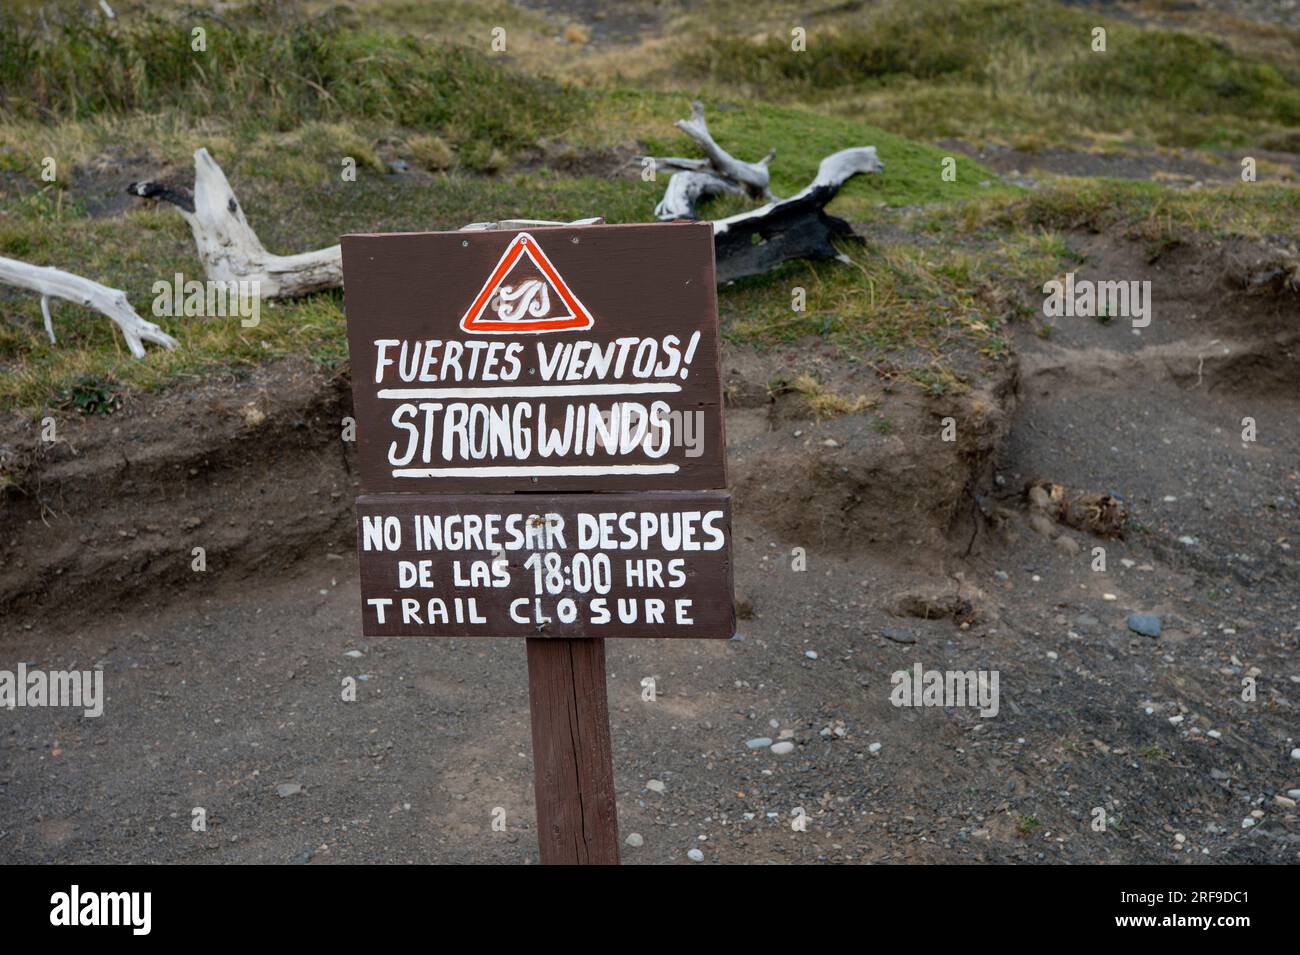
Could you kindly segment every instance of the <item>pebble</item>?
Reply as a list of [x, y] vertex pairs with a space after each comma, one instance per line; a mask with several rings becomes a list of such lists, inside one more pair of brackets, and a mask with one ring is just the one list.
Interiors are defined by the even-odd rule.
[[1296, 748], [1293, 748], [1290, 754], [1292, 760], [1300, 761], [1300, 747]]
[[1063, 533], [1055, 542], [1056, 547], [1065, 553], [1072, 556], [1077, 555], [1080, 551], [1080, 546], [1074, 538]]
[[302, 785], [297, 783], [284, 783], [276, 786], [276, 793], [281, 798], [286, 798], [301, 793], [303, 789]]
[[1112, 593], [1103, 593], [1103, 600], [1108, 602], [1112, 602], [1118, 599], [1116, 595]]
[[882, 744], [879, 742], [872, 742], [868, 747], [868, 751], [873, 754], [880, 752], [882, 748]]
[[646, 784], [646, 788], [657, 793], [663, 793], [665, 790], [665, 784], [661, 781], [657, 779], [649, 779]]
[[750, 738], [746, 744], [747, 748], [752, 749], [760, 749], [772, 746], [773, 740], [767, 737]]
[[625, 844], [635, 848], [640, 847], [644, 844], [644, 840], [641, 834], [634, 832], [628, 835], [625, 840]]
[[1169, 722], [1174, 725], [1177, 725], [1182, 723], [1184, 719], [1184, 715], [1177, 715], [1169, 717]]
[[1241, 824], [1241, 828], [1245, 829], [1256, 825], [1257, 821], [1255, 818], [1247, 817], [1242, 820]]
[[880, 636], [897, 643], [910, 645], [917, 642], [916, 638], [910, 631], [897, 628], [883, 628]]
[[1287, 796], [1293, 799], [1300, 800], [1300, 789], [1291, 789], [1287, 791]]
[[818, 655], [816, 651], [807, 650], [804, 655], [809, 659], [814, 660], [818, 659]]
[[1280, 795], [1275, 795], [1274, 800], [1276, 804], [1284, 808], [1291, 809], [1296, 809], [1297, 803], [1296, 799]]
[[783, 755], [791, 753], [794, 749], [794, 743], [787, 740], [775, 743], [771, 745], [771, 752], [777, 755]]
[[704, 854], [699, 848], [693, 848], [687, 851], [687, 855], [690, 860], [696, 862], [700, 862], [704, 861]]
[[1052, 520], [1040, 513], [1035, 513], [1031, 515], [1029, 522], [1031, 529], [1040, 534], [1050, 538], [1056, 530], [1056, 526]]
[[1222, 735], [1221, 731], [1215, 730], [1209, 730], [1206, 735], [1216, 740], [1221, 739]]
[[1127, 618], [1127, 625], [1130, 630], [1142, 635], [1158, 639], [1162, 630], [1160, 618], [1152, 614], [1134, 613]]
[[363, 652], [356, 650], [349, 650], [344, 653], [345, 656], [351, 658], [359, 658], [363, 656]]

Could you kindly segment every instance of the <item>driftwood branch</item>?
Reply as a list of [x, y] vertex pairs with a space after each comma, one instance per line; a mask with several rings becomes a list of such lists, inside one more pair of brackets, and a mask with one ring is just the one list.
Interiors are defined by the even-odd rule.
[[267, 251], [248, 222], [222, 169], [204, 148], [195, 153], [195, 185], [193, 191], [150, 181], [131, 183], [126, 192], [140, 197], [161, 199], [175, 205], [191, 229], [204, 270], [209, 280], [254, 282], [262, 298], [288, 298], [342, 286], [342, 263], [340, 246], [336, 245], [311, 252], [282, 256]]
[[639, 157], [642, 163], [653, 162], [655, 170], [674, 171], [654, 214], [661, 220], [698, 219], [698, 204], [708, 196], [743, 194], [770, 199], [767, 205], [714, 222], [717, 278], [720, 283], [771, 270], [785, 261], [800, 258], [822, 259], [845, 258], [834, 248], [833, 239], [860, 239], [847, 222], [823, 211], [847, 180], [858, 173], [882, 172], [884, 168], [873, 146], [847, 149], [822, 159], [817, 176], [808, 186], [790, 199], [779, 200], [770, 193], [768, 167], [774, 151], [753, 164], [737, 160], [720, 147], [709, 134], [701, 103], [694, 103], [691, 118], [675, 124], [694, 139], [706, 153], [707, 159]]
[[50, 267], [37, 266], [0, 256], [0, 282], [35, 292], [40, 295], [44, 325], [51, 342], [56, 343], [49, 303], [49, 298], [61, 298], [99, 311], [118, 325], [132, 354], [137, 358], [145, 357], [143, 342], [148, 341], [169, 349], [177, 347], [177, 342], [153, 323], [141, 318], [133, 309], [123, 291], [111, 288], [77, 275]]
[[848, 260], [834, 248], [834, 239], [862, 240], [848, 222], [825, 212], [825, 207], [836, 195], [844, 182], [856, 174], [884, 170], [874, 147], [861, 147], [841, 151], [823, 159], [812, 183], [794, 196], [714, 222], [715, 256], [717, 263], [717, 279], [720, 283], [769, 271], [786, 261], [802, 258], [820, 260], [831, 259]]
[[[338, 245], [316, 251], [287, 256], [274, 255], [266, 250], [247, 221], [222, 169], [202, 147], [195, 154], [195, 190], [154, 181], [131, 182], [126, 191], [136, 197], [161, 200], [176, 206], [191, 229], [207, 278], [216, 281], [255, 281], [263, 298], [287, 298], [342, 286], [341, 250]], [[514, 219], [466, 224], [461, 231], [534, 227], [544, 225], [588, 225], [605, 221], [600, 216], [568, 223], [534, 219]]]
[[675, 125], [698, 143], [706, 154], [713, 169], [723, 178], [738, 184], [754, 197], [773, 198], [769, 190], [768, 164], [775, 155], [774, 149], [756, 163], [749, 163], [737, 160], [718, 145], [709, 132], [705, 118], [703, 104], [696, 100], [692, 105], [691, 119], [677, 121]]

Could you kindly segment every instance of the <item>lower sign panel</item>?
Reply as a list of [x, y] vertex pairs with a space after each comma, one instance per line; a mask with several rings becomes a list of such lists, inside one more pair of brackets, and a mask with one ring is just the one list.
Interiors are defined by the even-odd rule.
[[662, 493], [531, 495], [368, 495], [357, 499], [363, 626], [365, 636], [667, 637], [728, 638], [734, 634], [730, 495], [719, 492], [666, 492]]

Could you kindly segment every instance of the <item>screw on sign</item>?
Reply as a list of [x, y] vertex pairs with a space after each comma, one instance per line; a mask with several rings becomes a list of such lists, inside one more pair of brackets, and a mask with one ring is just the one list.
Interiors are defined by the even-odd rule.
[[604, 638], [730, 638], [734, 632], [730, 496], [727, 492], [712, 227], [698, 222], [466, 232], [344, 236], [342, 240], [346, 306], [362, 493], [357, 502], [363, 629], [366, 636], [454, 637], [515, 636], [526, 640], [540, 849], [543, 863], [617, 863], [618, 845], [604, 658]]

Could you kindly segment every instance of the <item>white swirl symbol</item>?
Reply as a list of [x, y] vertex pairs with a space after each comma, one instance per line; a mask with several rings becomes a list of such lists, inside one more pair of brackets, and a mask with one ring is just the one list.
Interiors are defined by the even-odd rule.
[[546, 283], [536, 279], [526, 280], [517, 290], [511, 286], [501, 286], [491, 304], [500, 320], [508, 322], [520, 321], [526, 315], [538, 318], [545, 316], [550, 310], [549, 295]]

